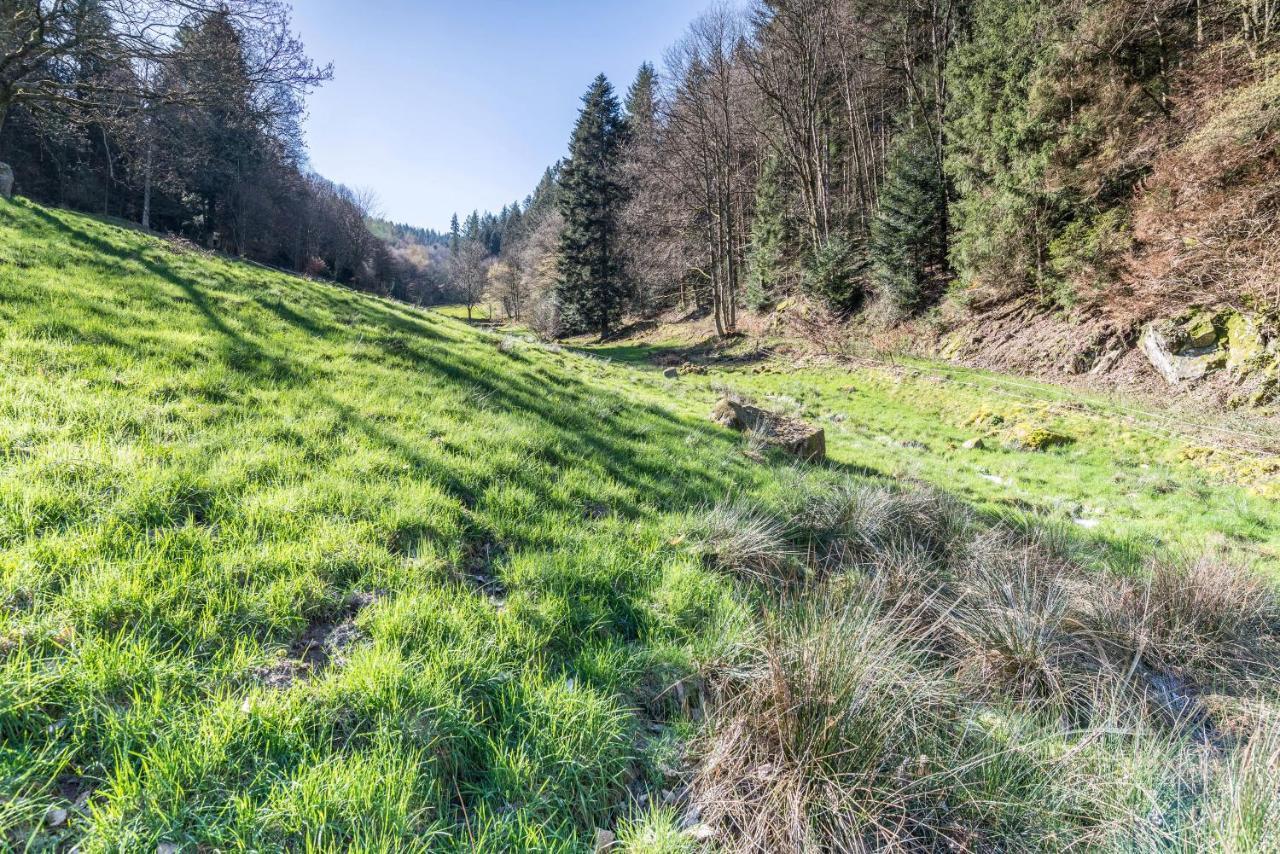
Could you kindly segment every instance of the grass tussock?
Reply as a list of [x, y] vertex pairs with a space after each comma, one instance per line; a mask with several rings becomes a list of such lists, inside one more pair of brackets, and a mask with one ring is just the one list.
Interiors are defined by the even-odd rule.
[[938, 494], [862, 486], [835, 488], [804, 497], [771, 519], [757, 510], [753, 525], [772, 532], [770, 553], [800, 552], [810, 566], [799, 582], [765, 597], [766, 638], [713, 689], [710, 721], [693, 779], [693, 797], [704, 819], [731, 850], [1035, 850], [1086, 847], [1174, 846], [1189, 850], [1265, 850], [1273, 832], [1277, 697], [1276, 588], [1250, 568], [1218, 555], [1156, 561], [1136, 579], [1084, 566], [1070, 540], [1056, 531], [993, 525]]

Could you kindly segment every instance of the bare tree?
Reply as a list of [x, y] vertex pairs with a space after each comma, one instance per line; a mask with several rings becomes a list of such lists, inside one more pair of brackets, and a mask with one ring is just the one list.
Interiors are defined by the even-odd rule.
[[[0, 131], [11, 107], [24, 106], [35, 112], [61, 106], [86, 119], [119, 114], [124, 107], [146, 114], [159, 103], [195, 103], [219, 90], [217, 75], [205, 75], [203, 87], [191, 83], [201, 77], [187, 74], [185, 87], [167, 85], [172, 79], [158, 71], [171, 61], [182, 29], [211, 15], [224, 15], [240, 33], [244, 43], [245, 74], [253, 97], [252, 108], [260, 120], [276, 124], [282, 138], [286, 129], [279, 126], [296, 118], [298, 95], [332, 76], [330, 67], [317, 67], [306, 55], [300, 42], [291, 32], [288, 6], [275, 0], [0, 0]], [[222, 55], [202, 56], [189, 45], [181, 61], [192, 63], [226, 61]], [[154, 150], [148, 143], [146, 171], [149, 185]], [[222, 46], [210, 42], [209, 51], [220, 51]]]
[[491, 262], [488, 254], [482, 244], [475, 240], [466, 240], [460, 245], [459, 252], [450, 261], [450, 273], [451, 283], [458, 296], [467, 307], [468, 320], [473, 320], [473, 307], [483, 301], [488, 283], [488, 269]]

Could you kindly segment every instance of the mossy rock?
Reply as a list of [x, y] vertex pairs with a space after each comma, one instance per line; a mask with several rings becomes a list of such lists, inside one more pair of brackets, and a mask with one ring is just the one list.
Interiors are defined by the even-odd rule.
[[1075, 439], [1067, 435], [1039, 425], [1024, 423], [1020, 423], [1012, 427], [1006, 434], [1006, 442], [1010, 447], [1020, 450], [1036, 452], [1069, 445], [1074, 443]]
[[995, 411], [986, 406], [983, 406], [973, 412], [969, 418], [964, 421], [962, 426], [969, 427], [996, 427], [1005, 423], [1007, 419], [1005, 415]]
[[1186, 346], [1195, 349], [1201, 349], [1211, 347], [1217, 342], [1219, 336], [1218, 321], [1218, 315], [1208, 310], [1201, 310], [1194, 314], [1184, 323], [1182, 327], [1186, 334]]
[[1227, 365], [1228, 369], [1239, 375], [1243, 375], [1260, 365], [1268, 355], [1265, 340], [1260, 323], [1254, 315], [1237, 312], [1231, 312], [1227, 317], [1225, 323], [1227, 342], [1229, 352]]

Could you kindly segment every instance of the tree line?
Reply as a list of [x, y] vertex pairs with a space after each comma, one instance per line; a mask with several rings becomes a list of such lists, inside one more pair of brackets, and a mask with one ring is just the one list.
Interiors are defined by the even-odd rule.
[[442, 267], [432, 267], [427, 235], [370, 229], [377, 202], [372, 194], [333, 183], [310, 170], [300, 128], [306, 94], [332, 76], [331, 68], [314, 64], [290, 27], [289, 8], [278, 0], [3, 0], [0, 4], [0, 157], [11, 166], [18, 190], [34, 199], [131, 221], [139, 226], [183, 236], [201, 246], [415, 302], [436, 298], [446, 285]]
[[734, 333], [742, 307], [763, 308], [802, 292], [845, 315], [875, 307], [889, 323], [929, 310], [951, 293], [972, 304], [1024, 297], [1060, 307], [1087, 300], [1124, 277], [1118, 261], [1134, 242], [1129, 201], [1151, 172], [1160, 148], [1179, 133], [1179, 112], [1194, 112], [1186, 80], [1216, 62], [1241, 77], [1266, 75], [1280, 25], [1280, 5], [1272, 0], [759, 0], [747, 10], [718, 4], [694, 21], [660, 67], [645, 64], [622, 98], [602, 75], [588, 88], [565, 161], [547, 175], [535, 196], [541, 207], [471, 262], [490, 265], [491, 281], [509, 315], [533, 312], [549, 331], [610, 335], [627, 314], [647, 315], [678, 308], [709, 313], [721, 335]]

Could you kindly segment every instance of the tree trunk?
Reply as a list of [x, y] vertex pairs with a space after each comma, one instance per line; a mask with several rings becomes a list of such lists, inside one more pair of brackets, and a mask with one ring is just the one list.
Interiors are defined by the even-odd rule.
[[146, 231], [151, 231], [151, 211], [154, 149], [149, 132], [144, 167], [144, 180], [143, 207], [141, 219], [141, 226]]
[[[0, 160], [0, 197], [7, 198], [11, 198], [12, 194], [12, 170], [8, 165]], [[2, 134], [9, 107], [8, 101], [0, 106], [0, 134]]]

